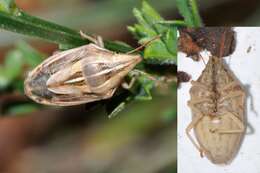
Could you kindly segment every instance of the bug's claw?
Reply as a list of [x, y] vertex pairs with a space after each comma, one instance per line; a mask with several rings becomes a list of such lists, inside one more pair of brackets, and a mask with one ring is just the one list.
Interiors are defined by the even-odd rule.
[[96, 44], [97, 44], [97, 39], [84, 33], [84, 32], [80, 30], [80, 32], [79, 32], [82, 38], [84, 38]]
[[212, 128], [214, 129], [210, 129], [208, 130], [212, 133], [219, 133], [218, 129]]
[[203, 159], [204, 155], [203, 153], [204, 153], [202, 149], [200, 149], [199, 153], [200, 151], [200, 157], [202, 157]]
[[80, 32], [79, 32], [82, 38], [84, 38], [92, 42], [102, 48], [104, 48], [104, 45], [103, 40], [101, 36], [94, 36], [96, 37], [90, 36], [86, 34], [82, 31], [80, 29]]

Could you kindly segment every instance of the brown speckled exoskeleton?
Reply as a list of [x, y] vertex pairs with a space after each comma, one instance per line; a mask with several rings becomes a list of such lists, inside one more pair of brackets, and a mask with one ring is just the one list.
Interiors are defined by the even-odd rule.
[[[39, 65], [31, 72], [30, 72], [25, 81], [25, 94], [35, 101], [42, 104], [64, 106], [76, 105], [95, 101], [110, 98], [122, 82], [123, 79], [142, 59], [140, 55], [120, 54], [102, 48], [102, 43], [98, 44], [89, 44], [80, 47], [57, 53], [48, 58]], [[85, 35], [82, 36], [92, 39]], [[95, 39], [94, 42], [99, 43]]]
[[[186, 129], [187, 135], [194, 145], [200, 152], [202, 157], [204, 155], [215, 164], [226, 164], [230, 162], [237, 152], [245, 132], [245, 124], [246, 124], [244, 115], [245, 107], [245, 92], [241, 85], [234, 77], [230, 70], [224, 65], [222, 58], [212, 56], [209, 60], [204, 70], [197, 80], [191, 82], [192, 86], [190, 90], [190, 94], [191, 98], [187, 105], [191, 108], [193, 117], [191, 122]], [[192, 137], [190, 132], [193, 128], [197, 142]]]

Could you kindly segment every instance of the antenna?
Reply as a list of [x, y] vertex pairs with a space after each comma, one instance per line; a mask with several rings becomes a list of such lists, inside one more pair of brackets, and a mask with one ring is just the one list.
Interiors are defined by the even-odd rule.
[[161, 36], [162, 35], [158, 35], [154, 37], [150, 40], [146, 42], [142, 45], [126, 53], [127, 54], [131, 54], [140, 50], [144, 47], [148, 45], [152, 42], [160, 38]]
[[206, 66], [206, 63], [202, 55], [199, 53], [199, 56], [202, 60], [205, 66]]

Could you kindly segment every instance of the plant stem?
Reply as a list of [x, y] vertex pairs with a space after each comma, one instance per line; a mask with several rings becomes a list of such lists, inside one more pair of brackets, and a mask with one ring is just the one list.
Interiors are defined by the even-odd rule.
[[[50, 22], [44, 20], [30, 15], [20, 10], [16, 13], [12, 14], [4, 12], [0, 12], [0, 28], [14, 32], [26, 35], [40, 38], [60, 45], [66, 45], [66, 48], [71, 48], [80, 46], [91, 42], [86, 39], [81, 37], [81, 35], [76, 31], [66, 27]], [[131, 50], [132, 48], [124, 45], [109, 41], [105, 41], [105, 47], [113, 51], [124, 52]]]

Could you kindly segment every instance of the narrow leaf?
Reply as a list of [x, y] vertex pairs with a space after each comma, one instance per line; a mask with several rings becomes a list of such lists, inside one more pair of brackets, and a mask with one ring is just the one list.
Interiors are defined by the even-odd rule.
[[184, 18], [185, 23], [190, 27], [194, 26], [193, 16], [192, 15], [191, 11], [189, 7], [189, 3], [188, 1], [190, 0], [176, 0], [177, 6], [178, 9], [180, 13]]

